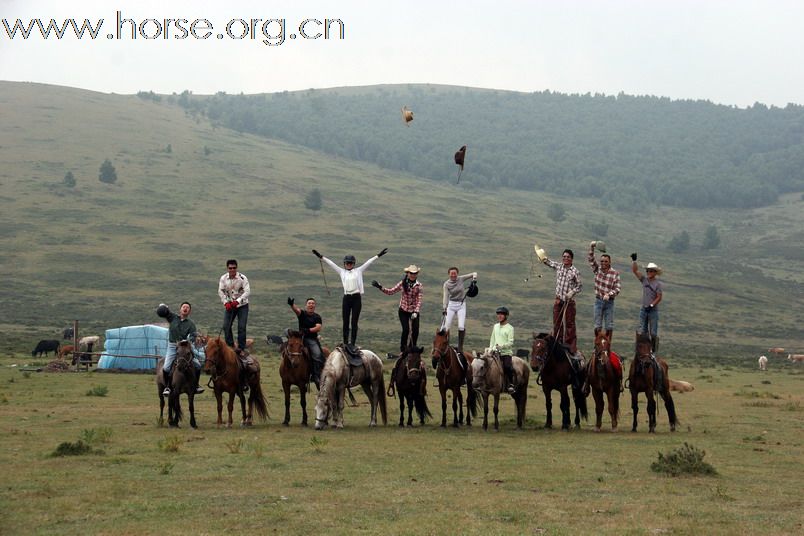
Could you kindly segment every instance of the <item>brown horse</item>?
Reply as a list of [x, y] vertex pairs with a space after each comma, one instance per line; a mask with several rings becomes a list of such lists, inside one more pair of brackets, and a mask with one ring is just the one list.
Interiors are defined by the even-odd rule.
[[248, 412], [246, 412], [245, 398], [241, 385], [241, 363], [235, 352], [220, 337], [210, 338], [205, 349], [206, 360], [203, 369], [210, 374], [217, 402], [217, 411], [218, 415], [217, 424], [220, 428], [223, 423], [222, 416], [223, 392], [229, 393], [228, 406], [228, 422], [227, 427], [231, 427], [233, 422], [232, 416], [235, 394], [239, 397], [242, 415], [241, 426], [251, 426], [253, 422], [253, 412], [256, 405], [257, 414], [264, 420], [268, 415], [266, 401], [260, 383], [260, 370], [259, 363], [255, 356], [250, 356], [254, 363], [253, 369], [248, 372], [249, 397], [248, 402]]
[[393, 396], [394, 389], [398, 392], [400, 404], [400, 413], [399, 426], [403, 427], [405, 423], [404, 417], [405, 407], [407, 403], [408, 413], [407, 426], [413, 426], [412, 414], [415, 407], [421, 425], [425, 424], [425, 418], [433, 418], [426, 402], [426, 375], [422, 365], [421, 355], [424, 349], [420, 347], [409, 346], [400, 357], [392, 373], [389, 388], [389, 396]]
[[463, 397], [460, 387], [467, 384], [466, 415], [466, 425], [471, 427], [471, 418], [477, 416], [477, 394], [471, 386], [472, 380], [470, 364], [473, 358], [471, 351], [464, 354], [468, 362], [465, 369], [460, 362], [457, 350], [449, 345], [449, 330], [439, 330], [435, 335], [433, 342], [432, 356], [433, 366], [436, 370], [436, 376], [441, 397], [442, 417], [441, 427], [446, 427], [447, 391], [452, 391], [453, 426], [457, 427], [464, 422]]
[[[197, 428], [194, 412], [195, 378], [196, 374], [190, 340], [178, 342], [171, 378], [171, 390], [168, 401], [168, 426], [173, 427], [179, 427], [179, 423], [183, 417], [180, 402], [180, 395], [184, 392], [187, 396], [190, 415], [190, 424], [192, 428]], [[160, 424], [164, 418], [165, 395], [163, 395], [165, 384], [163, 367], [165, 358], [160, 358], [157, 364], [156, 380], [160, 402]]]
[[[493, 394], [494, 429], [499, 430], [498, 415], [499, 399], [505, 385], [503, 366], [498, 350], [488, 350], [483, 354], [476, 357], [472, 362], [472, 388], [478, 392], [482, 398], [484, 414], [483, 423], [483, 429], [487, 431], [488, 423], [488, 397]], [[517, 428], [521, 429], [524, 424], [527, 399], [527, 392], [530, 372], [525, 361], [518, 357], [513, 356], [512, 361], [515, 393], [511, 395], [516, 405], [516, 412]]]
[[[297, 386], [300, 393], [300, 402], [303, 414], [302, 425], [307, 427], [306, 395], [309, 390], [310, 380], [316, 381], [311, 376], [313, 369], [312, 359], [307, 348], [304, 343], [302, 333], [298, 331], [287, 330], [287, 342], [282, 342], [280, 348], [281, 358], [279, 371], [285, 398], [285, 416], [283, 424], [288, 426], [290, 419], [290, 390], [293, 385]], [[326, 358], [330, 352], [326, 347], [322, 347], [322, 355]]]
[[[587, 380], [592, 392], [595, 403], [596, 422], [595, 431], [601, 431], [603, 409], [605, 405], [604, 393], [608, 401], [608, 409], [611, 419], [612, 431], [617, 432], [619, 411], [620, 383], [622, 379], [622, 366], [617, 355], [610, 351], [610, 340], [602, 330], [595, 336], [594, 349], [594, 357], [587, 366]], [[616, 365], [613, 360], [617, 360]]]
[[542, 333], [534, 334], [531, 353], [531, 368], [538, 373], [537, 384], [541, 385], [545, 396], [546, 414], [545, 428], [552, 428], [552, 408], [551, 391], [555, 390], [560, 393], [560, 407], [562, 414], [562, 429], [568, 430], [570, 426], [570, 403], [567, 386], [572, 385], [573, 399], [575, 403], [575, 427], [579, 429], [581, 416], [585, 421], [588, 417], [586, 399], [582, 391], [582, 386], [585, 374], [582, 365], [575, 371], [570, 361], [569, 349], [557, 341], [553, 335]]
[[631, 364], [628, 379], [628, 387], [631, 394], [631, 399], [633, 414], [633, 421], [632, 432], [637, 432], [638, 396], [639, 392], [645, 392], [647, 399], [647, 410], [649, 418], [649, 432], [654, 434], [656, 425], [656, 405], [655, 392], [659, 394], [663, 399], [668, 414], [671, 432], [676, 430], [677, 418], [674, 403], [670, 390], [668, 367], [666, 361], [653, 355], [651, 336], [646, 333], [637, 333], [636, 340], [636, 353], [635, 358]]

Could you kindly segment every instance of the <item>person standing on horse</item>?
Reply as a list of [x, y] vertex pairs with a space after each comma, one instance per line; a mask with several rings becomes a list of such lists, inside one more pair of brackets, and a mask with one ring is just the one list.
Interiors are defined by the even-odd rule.
[[319, 385], [320, 372], [323, 367], [324, 359], [319, 340], [319, 334], [322, 328], [322, 319], [320, 315], [315, 312], [316, 304], [316, 300], [311, 297], [306, 299], [304, 311], [295, 304], [294, 298], [288, 297], [287, 302], [297, 316], [299, 329], [303, 336], [303, 343], [309, 352], [312, 363], [312, 378], [315, 384]]
[[423, 295], [423, 285], [417, 279], [420, 268], [414, 263], [404, 269], [405, 276], [397, 284], [390, 288], [386, 288], [376, 281], [372, 281], [372, 285], [387, 295], [391, 295], [401, 292], [398, 314], [402, 329], [400, 343], [400, 355], [406, 351], [410, 346], [417, 347], [420, 320], [419, 319]]
[[[188, 302], [182, 302], [178, 315], [172, 312], [166, 304], [160, 304], [156, 311], [157, 315], [165, 319], [169, 324], [169, 340], [163, 368], [165, 387], [163, 395], [168, 396], [171, 392], [172, 378], [171, 374], [173, 364], [176, 358], [177, 350], [177, 346], [180, 341], [188, 340], [194, 337], [197, 331], [196, 327], [193, 321], [188, 318], [191, 312], [191, 304]], [[196, 370], [195, 383], [196, 394], [204, 393], [204, 389], [200, 387], [199, 383], [201, 371], [201, 364], [198, 358], [194, 356], [193, 361]]]
[[654, 355], [658, 349], [658, 329], [659, 313], [658, 306], [663, 297], [663, 287], [662, 282], [657, 278], [661, 273], [661, 269], [651, 261], [645, 267], [646, 275], [643, 275], [639, 270], [637, 262], [637, 253], [631, 253], [632, 265], [632, 271], [637, 279], [642, 283], [643, 288], [643, 292], [638, 333], [648, 333], [651, 338], [653, 351]]
[[338, 273], [341, 279], [344, 291], [342, 303], [342, 329], [343, 343], [355, 346], [358, 330], [358, 323], [362, 305], [362, 294], [364, 293], [363, 272], [376, 260], [387, 253], [388, 249], [384, 248], [376, 255], [372, 257], [359, 267], [355, 268], [356, 259], [354, 255], [346, 255], [343, 260], [343, 269], [330, 259], [324, 256], [314, 249], [312, 251], [318, 258], [329, 265], [332, 269]]
[[603, 328], [610, 345], [612, 340], [614, 321], [614, 300], [621, 290], [620, 272], [611, 268], [611, 256], [605, 253], [601, 254], [599, 264], [595, 257], [595, 249], [599, 242], [591, 242], [587, 260], [594, 274], [594, 289], [595, 293], [594, 316], [594, 332], [596, 337]]
[[576, 306], [574, 298], [583, 289], [579, 271], [573, 265], [574, 254], [571, 249], [564, 249], [561, 263], [551, 260], [545, 256], [543, 263], [556, 271], [555, 297], [553, 309], [553, 333], [556, 339], [568, 346], [573, 354], [577, 354], [577, 339], [575, 318], [576, 314]]
[[514, 374], [512, 361], [514, 337], [514, 328], [508, 322], [509, 312], [508, 308], [503, 306], [496, 309], [496, 313], [498, 322], [494, 325], [490, 339], [489, 348], [498, 350], [502, 364], [508, 393], [513, 395], [515, 392]]
[[[250, 286], [247, 277], [238, 271], [238, 264], [235, 259], [231, 259], [227, 261], [227, 273], [220, 276], [218, 294], [225, 309], [223, 327], [226, 344], [235, 349], [237, 355], [241, 357], [246, 348], [246, 332], [249, 308]], [[236, 349], [235, 347], [232, 326], [237, 318], [238, 340]]]
[[444, 282], [442, 292], [442, 314], [444, 317], [443, 330], [449, 330], [456, 315], [458, 320], [458, 352], [463, 355], [463, 348], [465, 336], [466, 302], [467, 290], [464, 283], [471, 278], [473, 282], [477, 280], [477, 272], [473, 272], [465, 275], [459, 276], [459, 272], [458, 268], [453, 266], [448, 269], [449, 279]]

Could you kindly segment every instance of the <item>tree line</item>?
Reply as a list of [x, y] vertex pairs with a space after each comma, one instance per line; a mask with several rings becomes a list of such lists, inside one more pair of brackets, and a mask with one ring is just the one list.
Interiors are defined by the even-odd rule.
[[[456, 181], [457, 170], [451, 156], [462, 145], [467, 145], [466, 168], [460, 183], [483, 188], [506, 187], [601, 199], [602, 204], [621, 210], [653, 205], [748, 208], [772, 204], [781, 193], [804, 191], [804, 106], [768, 107], [759, 103], [744, 109], [699, 101], [643, 96], [590, 94], [570, 95], [547, 91], [527, 93], [425, 85], [398, 85], [245, 95], [194, 96], [188, 91], [167, 100], [193, 114], [204, 114], [215, 124], [239, 131], [287, 141], [334, 155], [368, 162], [437, 181]], [[406, 128], [399, 111], [404, 104], [414, 112], [414, 119]]]

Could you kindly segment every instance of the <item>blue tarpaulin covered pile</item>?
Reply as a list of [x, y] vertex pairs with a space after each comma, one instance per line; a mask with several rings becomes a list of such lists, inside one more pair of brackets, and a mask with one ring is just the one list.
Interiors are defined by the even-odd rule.
[[[165, 357], [168, 341], [168, 328], [152, 325], [139, 325], [106, 330], [104, 352], [100, 357], [97, 365], [99, 369], [123, 369], [127, 370], [146, 369], [155, 369], [157, 364], [158, 356]], [[148, 357], [118, 357], [120, 356], [150, 356]]]

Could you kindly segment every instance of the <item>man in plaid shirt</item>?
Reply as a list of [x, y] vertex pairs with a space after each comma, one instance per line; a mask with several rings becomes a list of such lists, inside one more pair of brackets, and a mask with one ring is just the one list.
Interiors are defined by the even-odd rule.
[[596, 242], [591, 242], [587, 260], [594, 274], [595, 303], [594, 308], [594, 329], [595, 337], [605, 325], [606, 336], [611, 344], [614, 321], [614, 299], [621, 291], [620, 273], [611, 268], [611, 257], [607, 254], [601, 254], [599, 263], [595, 260], [595, 252]]
[[422, 303], [423, 287], [421, 283], [416, 280], [420, 269], [415, 265], [409, 265], [404, 271], [406, 275], [400, 282], [390, 288], [385, 288], [376, 281], [372, 281], [372, 285], [388, 295], [392, 295], [401, 291], [398, 314], [402, 329], [400, 344], [400, 354], [407, 350], [409, 336], [413, 347], [417, 346], [419, 331], [419, 315]]
[[573, 354], [577, 354], [577, 342], [575, 318], [576, 314], [576, 307], [574, 297], [583, 289], [579, 271], [573, 265], [574, 253], [569, 249], [564, 249], [562, 256], [562, 264], [545, 257], [543, 263], [556, 271], [556, 277], [555, 298], [553, 310], [553, 333], [557, 340], [561, 341], [568, 346]]

